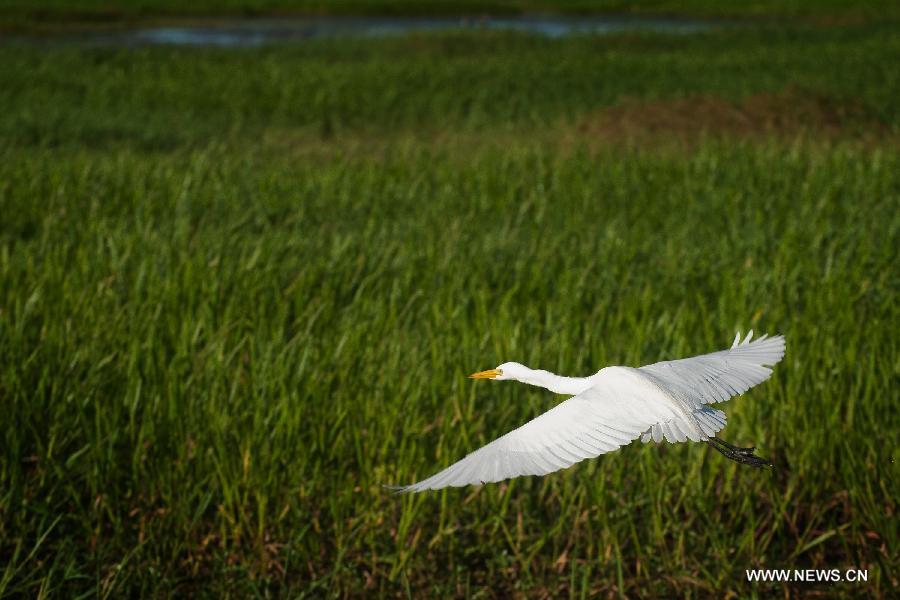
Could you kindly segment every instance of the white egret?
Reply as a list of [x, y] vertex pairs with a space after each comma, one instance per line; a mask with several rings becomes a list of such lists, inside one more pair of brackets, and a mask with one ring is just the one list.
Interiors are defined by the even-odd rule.
[[553, 392], [572, 396], [529, 422], [473, 452], [451, 466], [420, 482], [394, 488], [400, 491], [415, 492], [499, 481], [525, 475], [544, 475], [617, 449], [639, 438], [644, 442], [705, 442], [731, 460], [756, 467], [772, 466], [769, 461], [754, 454], [755, 448], [738, 448], [714, 436], [726, 425], [726, 414], [707, 405], [725, 401], [768, 379], [773, 371], [767, 367], [778, 363], [785, 353], [784, 336], [761, 337], [751, 342], [752, 329], [742, 341], [739, 331], [730, 349], [679, 360], [664, 361], [638, 368], [611, 365], [588, 377], [566, 377], [511, 362], [469, 376], [476, 379], [513, 380], [545, 388]]

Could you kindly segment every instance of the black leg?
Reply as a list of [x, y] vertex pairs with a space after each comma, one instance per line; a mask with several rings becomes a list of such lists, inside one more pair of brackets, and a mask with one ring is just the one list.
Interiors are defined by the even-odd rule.
[[756, 448], [754, 447], [745, 448], [739, 447], [734, 446], [727, 442], [716, 437], [712, 437], [711, 439], [721, 445], [733, 452], [738, 454], [749, 455], [753, 455]]
[[767, 459], [754, 455], [755, 448], [742, 448], [733, 446], [715, 437], [711, 437], [706, 443], [727, 458], [736, 462], [758, 468], [765, 467], [773, 467], [774, 465]]

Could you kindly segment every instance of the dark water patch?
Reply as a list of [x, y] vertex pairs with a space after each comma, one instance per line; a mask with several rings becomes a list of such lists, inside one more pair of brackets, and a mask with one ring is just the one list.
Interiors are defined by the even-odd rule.
[[263, 19], [252, 18], [228, 19], [117, 30], [70, 32], [38, 36], [0, 36], [0, 40], [39, 43], [70, 43], [86, 45], [138, 46], [163, 45], [209, 47], [252, 47], [275, 43], [297, 43], [312, 39], [330, 37], [379, 37], [418, 33], [453, 31], [516, 31], [556, 38], [575, 35], [597, 35], [636, 31], [677, 34], [688, 34], [707, 31], [721, 24], [706, 20], [654, 17], [629, 17], [595, 16], [583, 17], [537, 16], [483, 17], [334, 17]]

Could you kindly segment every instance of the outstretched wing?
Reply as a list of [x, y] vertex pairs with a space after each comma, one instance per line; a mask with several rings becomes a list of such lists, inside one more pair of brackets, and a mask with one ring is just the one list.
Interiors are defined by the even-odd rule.
[[741, 342], [739, 332], [730, 349], [684, 359], [660, 362], [641, 367], [640, 371], [650, 375], [664, 388], [697, 405], [721, 402], [729, 399], [768, 379], [773, 371], [768, 367], [779, 362], [785, 354], [785, 338], [780, 335], [769, 338], [765, 335], [752, 342], [752, 329]]
[[602, 371], [593, 387], [559, 404], [552, 409], [479, 449], [432, 477], [411, 485], [395, 488], [401, 491], [412, 492], [493, 482], [525, 475], [542, 475], [566, 468], [580, 461], [613, 451], [637, 438], [653, 424], [674, 419], [675, 413], [672, 404], [661, 394], [655, 393], [653, 388], [640, 385], [641, 378], [629, 373], [632, 369], [621, 367], [610, 367]]

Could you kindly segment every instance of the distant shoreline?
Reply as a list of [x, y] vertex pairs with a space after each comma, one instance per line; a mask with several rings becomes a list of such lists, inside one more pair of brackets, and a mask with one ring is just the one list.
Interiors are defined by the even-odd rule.
[[540, 15], [571, 16], [651, 17], [672, 19], [685, 18], [768, 20], [776, 19], [822, 25], [837, 25], [879, 20], [900, 20], [900, 5], [883, 7], [874, 2], [853, 3], [848, 0], [837, 0], [827, 7], [785, 6], [773, 0], [763, 5], [726, 4], [705, 0], [682, 2], [661, 2], [649, 7], [631, 6], [626, 2], [608, 0], [592, 3], [573, 1], [551, 2], [527, 2], [514, 0], [509, 2], [425, 2], [421, 0], [404, 2], [369, 2], [353, 0], [329, 6], [309, 0], [290, 2], [283, 0], [247, 0], [243, 2], [214, 3], [209, 0], [188, 4], [159, 0], [136, 7], [125, 1], [99, 2], [95, 0], [82, 0], [51, 6], [39, 1], [15, 1], [0, 8], [0, 32], [39, 33], [72, 30], [112, 30], [121, 28], [208, 23], [221, 19], [252, 19], [320, 17], [500, 17]]

